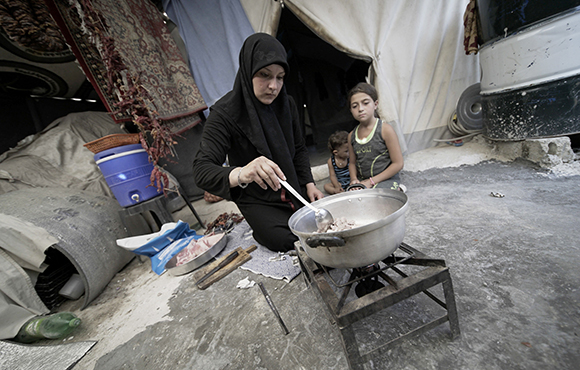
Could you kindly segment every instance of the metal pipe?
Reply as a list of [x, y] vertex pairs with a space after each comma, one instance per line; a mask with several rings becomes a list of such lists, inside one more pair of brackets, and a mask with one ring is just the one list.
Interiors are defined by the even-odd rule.
[[283, 321], [280, 315], [271, 299], [264, 286], [262, 282], [259, 282], [258, 284], [269, 305], [271, 309], [274, 313], [285, 335], [289, 334], [289, 331]]

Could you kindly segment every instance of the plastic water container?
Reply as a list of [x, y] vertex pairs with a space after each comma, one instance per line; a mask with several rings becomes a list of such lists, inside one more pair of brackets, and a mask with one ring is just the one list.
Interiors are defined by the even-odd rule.
[[112, 148], [95, 154], [94, 157], [96, 163], [103, 174], [108, 185], [117, 200], [122, 207], [125, 207], [137, 204], [157, 196], [161, 194], [155, 185], [151, 186], [151, 182], [150, 177], [154, 166], [149, 161], [148, 155], [139, 143]]

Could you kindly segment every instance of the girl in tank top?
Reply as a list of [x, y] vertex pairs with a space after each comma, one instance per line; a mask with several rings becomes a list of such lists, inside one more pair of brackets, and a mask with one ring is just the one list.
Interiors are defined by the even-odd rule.
[[382, 122], [376, 112], [378, 104], [378, 93], [372, 85], [365, 83], [359, 83], [348, 93], [348, 98], [352, 115], [359, 123], [355, 129], [348, 136], [350, 164], [349, 162], [350, 184], [361, 184], [368, 188], [378, 187], [399, 190], [405, 189], [400, 185], [398, 173], [403, 167], [403, 156], [396, 133], [390, 124]]

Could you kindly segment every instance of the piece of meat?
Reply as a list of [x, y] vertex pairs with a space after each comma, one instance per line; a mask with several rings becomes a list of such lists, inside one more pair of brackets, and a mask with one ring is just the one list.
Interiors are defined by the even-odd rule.
[[221, 233], [219, 234], [213, 234], [207, 235], [197, 240], [193, 239], [184, 249], [177, 254], [176, 259], [176, 266], [182, 265], [191, 261], [202, 254], [208, 250], [223, 238], [225, 234]]
[[320, 230], [316, 231], [319, 233], [332, 232], [337, 232], [346, 230], [354, 228], [356, 225], [356, 223], [344, 217], [340, 217], [335, 219], [333, 223], [332, 223], [324, 230]]

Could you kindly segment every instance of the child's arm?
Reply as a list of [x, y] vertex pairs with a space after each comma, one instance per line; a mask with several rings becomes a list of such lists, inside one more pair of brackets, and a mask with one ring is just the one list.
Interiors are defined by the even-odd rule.
[[398, 139], [395, 131], [390, 124], [383, 123], [381, 133], [384, 140], [388, 149], [391, 160], [391, 164], [383, 171], [377, 175], [372, 178], [375, 183], [381, 182], [390, 178], [396, 174], [403, 168], [404, 162], [402, 153]]
[[342, 187], [340, 183], [338, 181], [336, 174], [334, 170], [334, 167], [332, 163], [332, 159], [330, 157], [327, 162], [328, 167], [329, 171], [329, 175], [331, 183], [335, 189], [342, 189]]
[[353, 148], [351, 140], [354, 130], [349, 133], [348, 137], [349, 157], [349, 166], [350, 184], [356, 184], [360, 182], [357, 177], [356, 162], [356, 155]]

